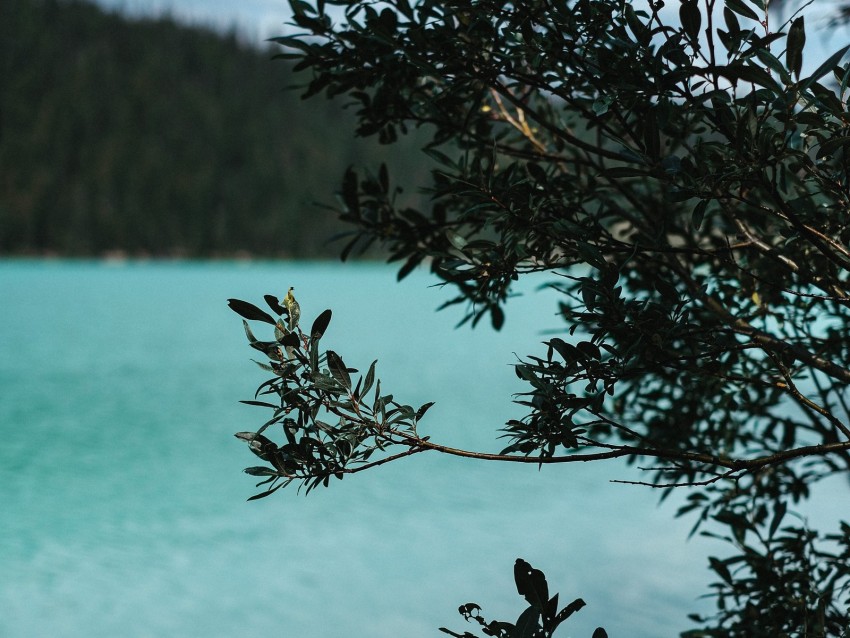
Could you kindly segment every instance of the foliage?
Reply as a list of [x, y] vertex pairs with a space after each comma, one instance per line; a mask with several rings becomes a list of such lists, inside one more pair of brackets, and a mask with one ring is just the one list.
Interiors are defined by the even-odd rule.
[[[332, 213], [312, 204], [325, 189], [326, 170], [338, 175], [349, 164], [376, 158], [377, 144], [355, 140], [339, 103], [306, 104], [281, 88], [292, 80], [269, 80], [269, 59], [275, 51], [247, 45], [234, 35], [179, 25], [170, 19], [128, 19], [80, 1], [4, 0], [0, 14], [0, 176], [0, 253], [56, 253], [87, 256], [113, 250], [152, 255], [229, 255], [239, 252], [316, 258], [337, 251], [327, 240], [342, 228]], [[424, 173], [424, 161], [399, 160], [410, 174]]]
[[[558, 593], [549, 598], [548, 584], [543, 573], [532, 566], [522, 559], [517, 559], [514, 568], [514, 575], [518, 593], [525, 598], [529, 605], [520, 615], [515, 623], [496, 621], [487, 622], [481, 614], [482, 609], [477, 603], [467, 603], [459, 607], [459, 612], [467, 622], [474, 622], [480, 625], [485, 635], [501, 638], [532, 638], [536, 636], [552, 636], [556, 629], [573, 614], [583, 608], [586, 604], [580, 597], [559, 610]], [[459, 634], [442, 627], [441, 631], [457, 638], [475, 638], [474, 634], [467, 632]], [[597, 628], [591, 638], [607, 638], [607, 632], [602, 628]]]
[[[472, 326], [487, 316], [498, 330], [512, 284], [525, 273], [548, 272], [560, 297], [564, 330], [514, 367], [527, 389], [516, 397], [528, 416], [504, 424], [509, 445], [497, 454], [445, 447], [416, 432], [422, 414], [391, 399], [368, 401], [337, 353], [306, 369], [270, 404], [283, 419], [295, 395], [339, 418], [339, 426], [318, 425], [318, 412], [307, 411], [298, 432], [320, 429], [327, 438], [308, 443], [308, 454], [285, 469], [270, 469], [272, 481], [318, 483], [423, 451], [541, 465], [621, 458], [648, 466], [639, 482], [668, 493], [677, 486], [691, 490], [679, 514], [696, 516], [695, 529], [725, 540], [730, 555], [708, 561], [720, 580], [713, 588], [718, 613], [698, 618], [689, 636], [846, 635], [850, 604], [849, 526], [829, 534], [786, 523], [788, 508], [808, 497], [813, 482], [850, 469], [849, 367], [850, 187], [847, 176], [850, 126], [846, 102], [850, 72], [842, 49], [818, 65], [808, 63], [804, 18], [795, 15], [775, 26], [761, 0], [683, 0], [677, 14], [653, 0], [645, 12], [619, 0], [435, 2], [292, 2], [293, 22], [305, 32], [276, 39], [309, 75], [305, 94], [345, 95], [357, 105], [358, 132], [389, 144], [420, 127], [432, 137], [424, 151], [438, 163], [428, 187], [430, 205], [422, 210], [398, 205], [388, 168], [363, 176], [350, 169], [342, 180], [340, 217], [354, 225], [344, 256], [376, 241], [387, 247], [402, 277], [421, 264], [458, 293], [450, 303], [465, 304]], [[327, 4], [344, 7], [339, 25], [324, 11]]]
[[[276, 314], [277, 319], [250, 303], [234, 299], [229, 300], [230, 307], [241, 316], [250, 345], [270, 358], [269, 363], [257, 362], [261, 368], [276, 375], [259, 387], [254, 399], [243, 403], [274, 409], [274, 416], [255, 432], [240, 432], [235, 436], [248, 442], [252, 452], [271, 465], [247, 468], [249, 475], [268, 477], [258, 485], [270, 485], [267, 489], [251, 498], [262, 498], [295, 481], [302, 483], [308, 491], [321, 484], [327, 486], [332, 476], [341, 479], [345, 473], [362, 470], [417, 451], [413, 447], [398, 455], [369, 462], [374, 452], [384, 450], [389, 446], [420, 440], [415, 426], [432, 404], [425, 404], [415, 411], [411, 406], [398, 404], [391, 395], [382, 395], [380, 381], [375, 378], [376, 361], [353, 385], [351, 375], [358, 371], [347, 367], [339, 355], [331, 350], [320, 354], [319, 345], [333, 314], [327, 309], [315, 319], [308, 333], [304, 333], [299, 325], [288, 328], [289, 314], [273, 295], [265, 295], [266, 302]], [[245, 319], [259, 320], [274, 326], [275, 341], [258, 341]], [[270, 426], [279, 424], [287, 441], [279, 447], [263, 434]], [[257, 400], [267, 396], [273, 397], [274, 403]], [[329, 416], [337, 420], [335, 425], [324, 421]], [[368, 398], [374, 387], [373, 399]]]

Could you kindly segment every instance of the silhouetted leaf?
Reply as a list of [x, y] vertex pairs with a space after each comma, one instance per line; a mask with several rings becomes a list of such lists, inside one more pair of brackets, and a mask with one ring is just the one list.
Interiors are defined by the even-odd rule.
[[329, 369], [333, 377], [348, 390], [351, 390], [351, 379], [344, 363], [337, 353], [329, 350], [326, 354], [327, 361]]
[[425, 414], [434, 404], [434, 402], [427, 402], [420, 407], [417, 411], [415, 417], [415, 421], [419, 421]]
[[532, 607], [542, 612], [549, 599], [548, 588], [544, 574], [539, 570], [535, 569], [528, 563], [522, 559], [517, 559], [514, 570], [516, 585], [519, 594], [523, 596]]
[[799, 79], [802, 63], [803, 48], [806, 40], [804, 22], [804, 17], [800, 16], [793, 21], [789, 30], [786, 46], [786, 67], [791, 72]]
[[342, 198], [344, 203], [348, 209], [353, 215], [358, 216], [360, 211], [358, 194], [359, 184], [357, 173], [351, 166], [345, 173], [342, 186]]
[[701, 23], [701, 13], [698, 4], [696, 0], [683, 0], [680, 6], [680, 18], [685, 32], [691, 40], [695, 42], [698, 40]]
[[254, 335], [249, 325], [245, 319], [242, 320], [246, 336], [249, 342], [249, 343], [253, 344], [258, 341]]
[[466, 246], [468, 242], [465, 238], [453, 230], [449, 228], [446, 232], [446, 235], [451, 244], [457, 249], [462, 251]]
[[280, 483], [272, 488], [268, 490], [250, 497], [246, 500], [251, 501], [261, 499], [266, 497], [272, 494], [282, 487], [285, 483]]
[[371, 388], [374, 382], [375, 378], [375, 369], [377, 361], [378, 360], [374, 360], [370, 366], [366, 374], [360, 394], [365, 395]]
[[727, 7], [739, 15], [743, 16], [752, 20], [759, 21], [759, 16], [749, 7], [745, 4], [744, 0], [724, 0]]
[[248, 474], [255, 476], [273, 476], [278, 474], [278, 472], [272, 468], [261, 466], [254, 466], [243, 469], [243, 471]]
[[501, 330], [504, 324], [505, 319], [505, 315], [503, 309], [498, 305], [493, 305], [490, 310], [491, 318], [491, 322], [494, 330]]
[[708, 200], [700, 200], [695, 207], [692, 213], [691, 219], [692, 227], [696, 230], [700, 230], [704, 217], [704, 215], [708, 205]]
[[511, 634], [511, 638], [534, 638], [540, 628], [540, 618], [541, 614], [540, 610], [532, 606], [530, 606], [520, 615], [515, 624], [515, 629]]
[[301, 345], [301, 341], [300, 338], [296, 332], [289, 332], [284, 335], [278, 339], [278, 343], [284, 346], [297, 347]]
[[725, 562], [715, 557], [709, 557], [709, 562], [712, 568], [727, 584], [731, 584], [733, 581], [731, 574]]
[[236, 299], [228, 299], [228, 304], [232, 310], [246, 319], [262, 321], [275, 326], [276, 321], [267, 313], [251, 303]]
[[769, 529], [769, 537], [773, 537], [780, 525], [787, 511], [787, 505], [785, 501], [778, 501], [774, 510], [774, 515], [771, 521]]
[[272, 295], [264, 295], [264, 299], [268, 305], [275, 314], [279, 316], [288, 316], [288, 312], [284, 307], [280, 305], [276, 297]]
[[320, 339], [324, 334], [328, 326], [332, 316], [332, 311], [329, 308], [320, 314], [313, 323], [310, 332], [310, 337], [315, 340]]
[[276, 410], [280, 408], [280, 406], [265, 402], [258, 401], [252, 400], [240, 400], [239, 402], [247, 405], [251, 405], [264, 407], [271, 408]]

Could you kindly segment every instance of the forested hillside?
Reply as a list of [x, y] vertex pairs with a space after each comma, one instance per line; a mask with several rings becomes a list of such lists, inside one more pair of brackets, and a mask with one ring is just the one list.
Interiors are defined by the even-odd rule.
[[0, 10], [0, 254], [100, 255], [113, 251], [156, 256], [227, 256], [243, 252], [267, 256], [316, 257], [337, 254], [340, 246], [327, 244], [328, 237], [341, 229], [333, 214], [314, 206], [315, 201], [330, 202], [347, 165], [375, 164], [384, 150], [373, 141], [353, 140], [340, 106], [328, 101], [301, 102], [298, 92], [284, 90], [298, 81], [285, 62], [270, 59], [277, 49], [257, 50], [230, 36], [177, 24], [169, 19], [128, 19], [83, 2], [3, 0]]

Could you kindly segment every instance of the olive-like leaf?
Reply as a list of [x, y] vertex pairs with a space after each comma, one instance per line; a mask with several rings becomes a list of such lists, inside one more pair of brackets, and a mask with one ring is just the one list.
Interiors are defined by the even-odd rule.
[[362, 395], [364, 395], [370, 390], [374, 383], [375, 377], [375, 367], [378, 360], [372, 361], [372, 363], [364, 379], [362, 389], [360, 393]]
[[787, 38], [786, 59], [786, 67], [791, 72], [799, 79], [803, 57], [803, 50], [806, 40], [804, 22], [804, 17], [800, 16], [793, 21], [789, 30]]
[[449, 228], [446, 232], [446, 236], [450, 243], [457, 249], [462, 251], [466, 246], [468, 242], [465, 238], [453, 230]]
[[785, 501], [779, 501], [774, 511], [774, 515], [769, 528], [769, 537], [773, 537], [780, 525], [787, 511], [787, 505]]
[[310, 332], [311, 339], [318, 340], [323, 336], [328, 326], [332, 316], [332, 311], [329, 308], [320, 314], [313, 323]]
[[250, 497], [246, 500], [251, 501], [256, 500], [267, 497], [285, 485], [285, 483], [280, 483], [272, 488], [268, 490]]
[[700, 200], [695, 207], [691, 216], [691, 223], [694, 230], [700, 230], [708, 204], [708, 200]]
[[333, 377], [349, 391], [351, 388], [351, 381], [350, 376], [343, 361], [339, 355], [333, 351], [328, 350], [326, 355], [328, 366]]
[[264, 299], [268, 305], [275, 314], [279, 316], [288, 316], [288, 313], [285, 307], [281, 306], [278, 300], [275, 296], [267, 294], [268, 295], [264, 295]]
[[296, 347], [300, 346], [300, 339], [297, 333], [291, 332], [285, 334], [277, 340], [280, 344], [285, 346]]
[[245, 319], [262, 321], [275, 326], [276, 321], [267, 313], [251, 303], [236, 299], [228, 299], [228, 304], [231, 309]]
[[353, 167], [349, 167], [344, 176], [341, 193], [343, 202], [351, 213], [355, 215], [359, 215], [359, 198], [358, 194], [359, 186], [359, 180], [356, 172]]
[[246, 320], [243, 319], [243, 325], [246, 335], [248, 339], [249, 343], [253, 344], [258, 341], [251, 330], [249, 325]]
[[491, 320], [492, 326], [494, 330], [499, 331], [503, 327], [505, 319], [505, 314], [501, 307], [497, 305], [493, 305], [490, 309]]
[[419, 421], [425, 414], [434, 404], [434, 402], [427, 402], [420, 407], [417, 411], [415, 417], [415, 421]]
[[701, 13], [696, 0], [685, 0], [680, 7], [680, 18], [685, 32], [693, 43], [697, 42], [701, 25]]
[[517, 559], [515, 563], [514, 574], [518, 593], [524, 597], [531, 606], [538, 610], [542, 611], [549, 599], [548, 586], [544, 574], [539, 570], [535, 569], [527, 562], [522, 559]]
[[268, 467], [262, 466], [254, 466], [243, 469], [243, 471], [248, 474], [255, 476], [273, 476], [278, 475], [278, 471]]
[[515, 624], [515, 629], [511, 634], [512, 638], [533, 638], [540, 635], [540, 618], [541, 614], [540, 610], [532, 606], [530, 606], [520, 615]]
[[747, 6], [743, 0], [725, 0], [726, 7], [727, 7], [736, 13], [752, 20], [759, 21], [759, 17], [754, 10]]

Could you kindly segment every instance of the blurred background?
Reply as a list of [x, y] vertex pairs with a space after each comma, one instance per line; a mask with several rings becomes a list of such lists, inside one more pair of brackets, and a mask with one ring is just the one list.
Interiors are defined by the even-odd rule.
[[[288, 32], [286, 2], [250, 0], [115, 1], [2, 0], [0, 7], [0, 359], [0, 636], [98, 637], [292, 635], [314, 638], [436, 636], [440, 626], [470, 631], [456, 611], [458, 605], [476, 600], [490, 617], [511, 620], [524, 608], [513, 586], [512, 563], [521, 556], [545, 572], [564, 603], [581, 595], [589, 606], [563, 627], [564, 636], [585, 636], [602, 624], [612, 637], [649, 638], [674, 635], [688, 626], [687, 613], [708, 609], [706, 555], [725, 551], [723, 544], [688, 535], [694, 520], [672, 518], [685, 493], [658, 506], [658, 495], [647, 488], [611, 484], [610, 479], [640, 480], [639, 470], [618, 463], [560, 468], [507, 467], [425, 456], [358, 475], [304, 498], [293, 491], [248, 504], [256, 480], [239, 472], [256, 460], [232, 433], [258, 428], [267, 417], [259, 408], [240, 405], [264, 379], [244, 338], [241, 320], [225, 306], [230, 296], [261, 304], [261, 297], [295, 286], [306, 324], [328, 306], [335, 310], [326, 343], [361, 371], [377, 358], [379, 375], [399, 400], [413, 404], [436, 401], [421, 430], [442, 443], [498, 452], [498, 427], [522, 414], [510, 394], [523, 391], [510, 365], [564, 327], [544, 279], [520, 282], [503, 331], [454, 329], [462, 309], [433, 313], [448, 295], [423, 271], [397, 285], [394, 268], [374, 261], [340, 264], [329, 237], [342, 230], [328, 208], [346, 166], [373, 169], [385, 161], [413, 199], [429, 170], [415, 135], [390, 149], [353, 136], [353, 119], [343, 106], [318, 97], [305, 103], [288, 87], [300, 81], [264, 39]], [[843, 486], [832, 484], [799, 515], [832, 522]]]
[[298, 91], [286, 89], [298, 83], [288, 62], [270, 59], [279, 51], [264, 39], [284, 32], [289, 6], [283, 2], [255, 2], [97, 3], [51, 0], [7, 0], [0, 12], [0, 254], [22, 255], [196, 257], [263, 256], [294, 258], [336, 257], [340, 248], [327, 242], [338, 230], [333, 213], [320, 205], [333, 205], [336, 186], [348, 165], [377, 167], [381, 161], [392, 161], [395, 172], [415, 184], [424, 174], [415, 139], [390, 152], [370, 140], [354, 139], [353, 119], [341, 104], [319, 98], [303, 103]]

